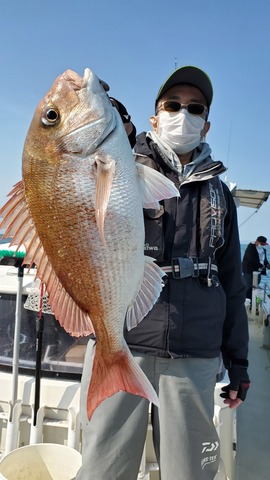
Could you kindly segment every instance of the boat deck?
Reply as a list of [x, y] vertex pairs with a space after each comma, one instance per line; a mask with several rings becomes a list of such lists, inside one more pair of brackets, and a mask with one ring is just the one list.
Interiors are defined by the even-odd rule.
[[246, 401], [237, 411], [237, 439], [236, 472], [236, 480], [270, 480], [270, 458], [269, 449], [270, 427], [270, 350], [264, 340], [264, 328], [261, 322], [255, 320], [249, 319], [250, 343], [249, 366], [249, 371], [251, 382], [251, 386]]
[[[218, 417], [224, 457], [222, 457], [227, 470], [228, 480], [270, 480], [270, 455], [268, 451], [270, 420], [269, 410], [270, 406], [270, 326], [264, 327], [265, 320], [270, 317], [270, 297], [264, 297], [261, 291], [255, 290], [254, 295], [253, 307], [249, 320], [250, 342], [250, 369], [251, 387], [246, 400], [236, 412], [237, 418], [236, 426], [237, 430], [236, 455], [232, 448], [235, 437], [235, 422], [231, 411], [223, 406], [218, 391], [216, 400]], [[14, 440], [9, 443], [7, 451], [14, 450], [17, 446], [18, 433], [15, 428], [17, 422], [20, 429], [19, 446], [38, 442], [64, 444], [80, 451], [81, 446], [81, 436], [79, 418], [79, 382], [65, 381], [46, 378], [42, 378], [42, 385], [40, 402], [41, 406], [39, 420], [40, 428], [33, 427], [31, 406], [34, 402], [34, 378], [27, 376], [20, 376], [18, 387], [18, 398], [22, 398], [22, 407], [21, 412], [18, 403], [16, 410], [17, 417], [14, 416], [14, 422], [9, 422], [9, 407], [11, 384], [11, 375], [0, 370], [1, 395], [0, 402], [0, 444], [0, 456], [4, 451], [9, 427], [13, 427]], [[151, 438], [151, 428], [149, 427], [148, 438], [139, 476], [139, 480], [158, 480], [159, 476]], [[260, 308], [257, 315], [256, 310], [257, 300], [262, 299]], [[219, 479], [225, 479], [223, 474]]]

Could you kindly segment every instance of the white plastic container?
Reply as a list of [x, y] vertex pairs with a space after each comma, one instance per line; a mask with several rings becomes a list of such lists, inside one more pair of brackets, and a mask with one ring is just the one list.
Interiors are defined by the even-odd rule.
[[2, 459], [0, 463], [0, 474], [7, 480], [70, 480], [74, 479], [81, 465], [81, 454], [76, 450], [66, 446], [58, 444], [38, 444], [21, 447], [11, 452]]

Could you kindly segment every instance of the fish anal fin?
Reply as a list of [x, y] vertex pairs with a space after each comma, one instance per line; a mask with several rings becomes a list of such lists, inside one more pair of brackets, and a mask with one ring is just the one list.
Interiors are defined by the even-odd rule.
[[124, 391], [142, 397], [159, 406], [159, 401], [156, 392], [148, 379], [136, 362], [127, 347], [119, 351], [114, 354], [110, 354], [108, 358], [103, 354], [97, 343], [92, 372], [87, 398], [87, 411], [88, 419], [90, 420], [96, 408], [107, 398], [120, 391]]
[[160, 294], [163, 287], [163, 283], [162, 279], [165, 275], [164, 271], [156, 264], [153, 258], [145, 256], [144, 278], [137, 295], [134, 300], [132, 305], [128, 308], [126, 316], [126, 325], [128, 330], [130, 330], [138, 325], [151, 309], [156, 302]]
[[49, 302], [53, 312], [56, 318], [67, 333], [74, 337], [87, 336], [95, 332], [90, 318], [87, 312], [81, 309], [60, 283], [58, 280], [56, 288], [57, 292], [53, 297], [53, 301], [50, 301], [50, 291], [48, 291], [49, 298]]

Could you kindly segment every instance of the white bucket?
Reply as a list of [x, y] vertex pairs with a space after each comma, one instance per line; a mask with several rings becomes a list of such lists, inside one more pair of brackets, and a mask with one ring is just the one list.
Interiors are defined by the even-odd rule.
[[45, 443], [43, 444], [38, 444], [21, 447], [11, 452], [2, 459], [0, 463], [0, 479], [2, 474], [6, 480], [70, 480], [74, 479], [81, 465], [81, 455], [77, 450], [63, 445]]

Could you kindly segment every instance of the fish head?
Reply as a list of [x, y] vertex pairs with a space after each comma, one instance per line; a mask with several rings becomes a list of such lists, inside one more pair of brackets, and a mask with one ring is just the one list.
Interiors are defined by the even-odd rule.
[[102, 241], [105, 245], [104, 230], [104, 222], [115, 173], [115, 164], [129, 157], [133, 168], [135, 168], [132, 153], [120, 115], [113, 105], [98, 78], [90, 69], [86, 68], [82, 77], [72, 70], [67, 70], [55, 80], [51, 88], [38, 105], [31, 122], [24, 146], [22, 168], [24, 186], [26, 201], [35, 222], [40, 221], [40, 217], [49, 217], [48, 209], [52, 218], [48, 219], [47, 224], [51, 226], [55, 217], [55, 212], [70, 210], [70, 205], [74, 205], [74, 211], [78, 211], [78, 204], [86, 194], [88, 198], [86, 210], [90, 212], [95, 211], [96, 221]]
[[117, 113], [104, 89], [101, 85], [98, 78], [88, 67], [82, 76], [71, 70], [67, 70], [55, 80], [51, 88], [39, 104], [35, 112], [25, 141], [23, 159], [23, 176], [27, 175], [27, 171], [32, 168], [33, 161], [39, 161], [42, 168], [42, 161], [47, 165], [55, 165], [68, 157], [84, 158], [94, 153], [100, 145], [115, 128], [117, 123]]

